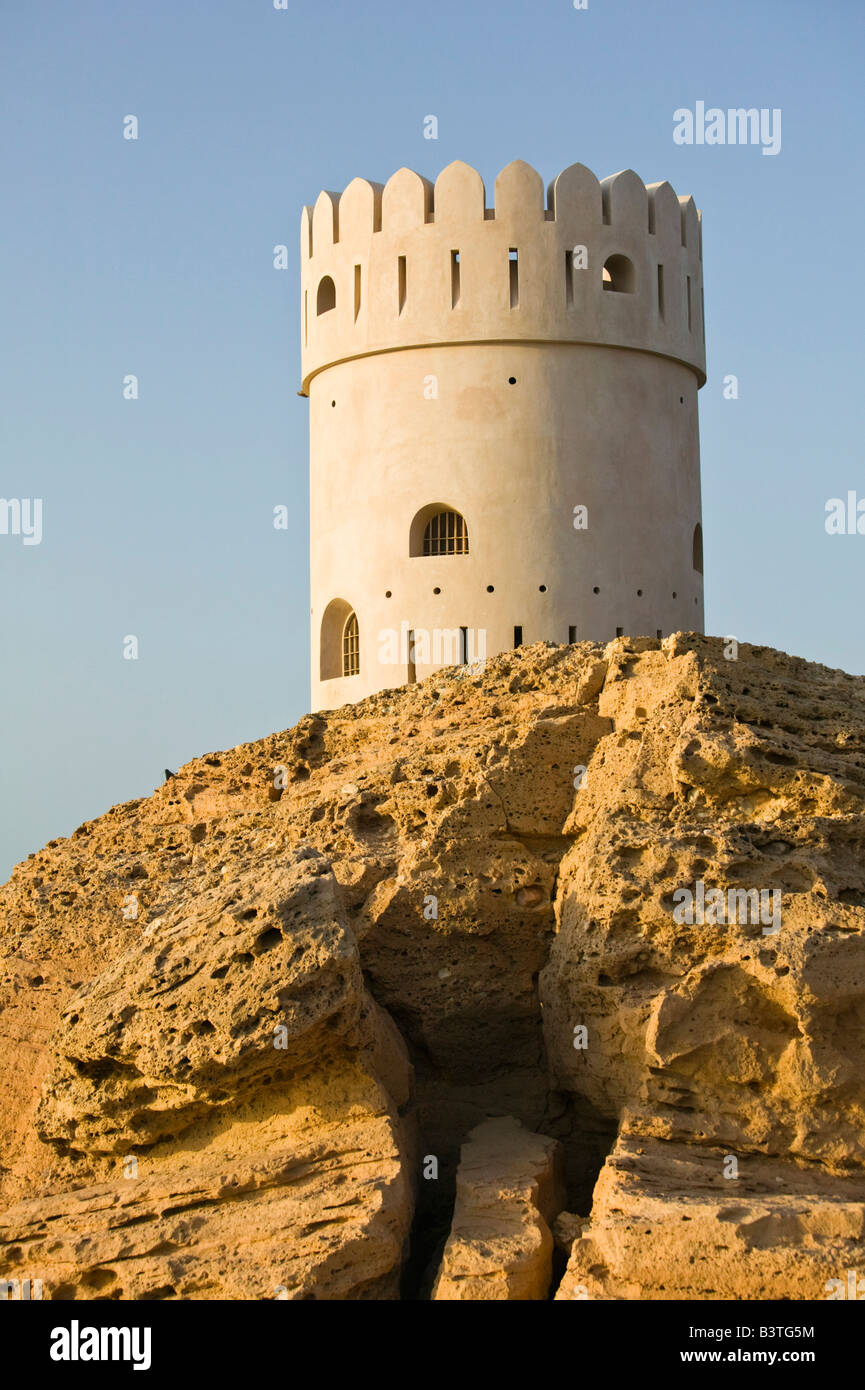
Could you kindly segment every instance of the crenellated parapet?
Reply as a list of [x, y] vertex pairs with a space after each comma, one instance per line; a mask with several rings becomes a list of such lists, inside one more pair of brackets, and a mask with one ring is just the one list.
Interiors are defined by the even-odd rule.
[[513, 161], [496, 177], [493, 206], [487, 207], [484, 183], [477, 171], [462, 162], [451, 163], [433, 183], [403, 167], [382, 186], [357, 177], [342, 194], [322, 191], [314, 207], [304, 208], [301, 229], [302, 391], [307, 394], [312, 377], [328, 365], [371, 354], [427, 345], [497, 341], [583, 343], [628, 348], [670, 357], [692, 368], [702, 386], [705, 375], [700, 215], [691, 197], [679, 197], [666, 181], [648, 186], [630, 169], [600, 181], [581, 163], [569, 166], [544, 189], [540, 175], [524, 161]]

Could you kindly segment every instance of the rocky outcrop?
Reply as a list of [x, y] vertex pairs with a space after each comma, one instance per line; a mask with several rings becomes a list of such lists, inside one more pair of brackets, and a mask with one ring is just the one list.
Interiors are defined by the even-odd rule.
[[8, 1277], [26, 1278], [30, 1269], [39, 1269], [46, 1297], [57, 1299], [387, 1299], [397, 1296], [411, 1213], [411, 1194], [406, 1159], [381, 1094], [357, 1067], [334, 1061], [326, 1077], [280, 1086], [226, 1114], [208, 1116], [183, 1143], [176, 1141], [154, 1154], [126, 1155], [104, 1181], [13, 1204], [0, 1216], [0, 1264]]
[[821, 1169], [755, 1154], [740, 1158], [719, 1148], [667, 1142], [627, 1133], [620, 1137], [596, 1184], [591, 1220], [579, 1223], [565, 1274], [555, 1296], [557, 1300], [579, 1299], [783, 1300], [826, 1299], [839, 1281], [846, 1291], [847, 1271], [865, 1268], [865, 1174], [846, 1178], [843, 1183]]
[[55, 1298], [384, 1298], [396, 1296], [412, 1213], [410, 1141], [398, 1111], [410, 1095], [410, 1065], [400, 1034], [364, 988], [356, 941], [345, 922], [330, 865], [316, 850], [306, 847], [276, 866], [259, 856], [197, 897], [178, 901], [134, 938], [126, 951], [73, 995], [62, 1011], [53, 1040], [54, 1063], [34, 1125], [71, 1181], [69, 1190], [15, 1203], [0, 1215], [0, 1265], [13, 1277], [32, 1265]]
[[561, 1167], [561, 1147], [556, 1140], [526, 1131], [515, 1119], [508, 1117], [488, 1120], [473, 1130], [462, 1148], [456, 1180], [456, 1199], [453, 1222], [432, 1296], [433, 1300], [544, 1301], [550, 1289], [554, 1243], [550, 1226], [566, 1202]]
[[[558, 1081], [604, 1110], [638, 1109], [648, 1130], [670, 1140], [718, 1144], [824, 1162], [839, 1172], [862, 1162], [865, 975], [862, 935], [865, 874], [863, 682], [761, 649], [733, 661], [701, 659], [708, 642], [671, 661], [665, 650], [616, 654], [598, 706], [617, 728], [599, 747], [565, 828], [576, 840], [561, 866], [556, 935], [543, 979], [547, 1044]], [[682, 912], [682, 889], [698, 900], [705, 899], [702, 922]], [[573, 1032], [581, 1024], [587, 1031], [586, 1047], [575, 1048]]]
[[[47, 1297], [382, 1298], [428, 1294], [446, 1241], [452, 1258], [477, 1248], [460, 1235], [466, 1188], [454, 1218], [460, 1148], [477, 1127], [504, 1117], [561, 1146], [569, 1200], [555, 1230], [570, 1263], [559, 1296], [583, 1286], [588, 1297], [801, 1297], [862, 1261], [855, 1211], [865, 1155], [865, 681], [772, 651], [684, 634], [564, 647], [541, 644], [301, 721], [293, 730], [188, 764], [148, 799], [117, 807], [19, 865], [0, 899], [0, 1277], [42, 1278]], [[484, 1191], [509, 1191], [506, 1145]], [[653, 1233], [640, 1257], [625, 1227]], [[491, 1285], [480, 1261], [476, 1296]]]

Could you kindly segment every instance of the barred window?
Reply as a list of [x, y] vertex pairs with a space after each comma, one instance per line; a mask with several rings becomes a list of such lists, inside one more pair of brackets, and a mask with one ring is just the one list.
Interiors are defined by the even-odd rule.
[[342, 672], [344, 676], [358, 675], [360, 670], [359, 653], [359, 631], [357, 618], [355, 613], [351, 612], [346, 620], [343, 631], [343, 651]]
[[467, 554], [469, 550], [468, 530], [465, 520], [460, 513], [450, 510], [437, 513], [429, 520], [425, 528], [423, 538], [423, 555], [442, 555]]

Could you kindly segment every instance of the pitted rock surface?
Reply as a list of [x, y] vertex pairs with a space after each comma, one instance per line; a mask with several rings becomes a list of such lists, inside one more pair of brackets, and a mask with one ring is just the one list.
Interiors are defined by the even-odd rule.
[[[569, 1199], [554, 1228], [572, 1263], [557, 1296], [592, 1283], [588, 1296], [729, 1298], [806, 1297], [863, 1259], [855, 1214], [865, 1155], [865, 680], [765, 648], [682, 634], [560, 647], [544, 643], [327, 712], [252, 744], [192, 760], [149, 798], [119, 806], [27, 858], [0, 893], [0, 1278], [42, 1278], [49, 1297], [389, 1298], [430, 1293], [417, 1268], [440, 1258], [449, 1234], [461, 1145], [477, 1126], [504, 1117], [562, 1146]], [[682, 920], [682, 890], [740, 904], [738, 914]], [[652, 1232], [652, 1260], [616, 1232], [629, 1213]], [[751, 909], [761, 892], [775, 907], [765, 921]], [[701, 1268], [680, 1268], [689, 1248]], [[431, 1155], [440, 1176], [422, 1176]], [[741, 1176], [723, 1176], [731, 1155]]]

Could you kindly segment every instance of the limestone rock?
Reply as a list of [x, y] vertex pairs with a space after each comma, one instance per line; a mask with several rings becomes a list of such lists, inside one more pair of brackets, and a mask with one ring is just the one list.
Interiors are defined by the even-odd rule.
[[229, 1105], [326, 1055], [330, 1043], [359, 1024], [363, 989], [357, 945], [342, 916], [329, 863], [313, 850], [293, 864], [278, 868], [256, 861], [216, 887], [170, 909], [158, 925], [137, 934], [129, 950], [75, 994], [64, 1009], [52, 1045], [59, 1058], [36, 1121], [41, 1138], [66, 1150], [117, 1152], [175, 1134], [214, 1108]]
[[569, 1257], [574, 1242], [581, 1234], [586, 1221], [572, 1212], [562, 1211], [556, 1218], [552, 1227], [556, 1248]]
[[847, 1272], [865, 1266], [865, 1174], [840, 1183], [820, 1168], [752, 1154], [735, 1162], [720, 1148], [668, 1142], [628, 1133], [621, 1136], [596, 1185], [592, 1217], [572, 1244], [569, 1262], [555, 1299], [826, 1300], [839, 1280], [846, 1291]]
[[[461, 1145], [484, 1121], [505, 1115], [563, 1149], [569, 1218], [556, 1225], [561, 1250], [571, 1249], [569, 1281], [599, 1297], [646, 1298], [676, 1288], [687, 1298], [799, 1297], [856, 1265], [865, 1140], [865, 680], [755, 646], [679, 634], [558, 647], [545, 643], [496, 656], [481, 673], [458, 670], [301, 720], [294, 729], [189, 763], [147, 798], [116, 807], [29, 857], [0, 890], [0, 1273], [43, 1279], [47, 1296], [196, 1297], [382, 1298], [415, 1297], [449, 1229]], [[616, 1205], [646, 1218], [648, 1263], [617, 1219]], [[718, 1188], [718, 1158], [735, 1157], [741, 1177]], [[712, 903], [710, 915], [682, 917], [682, 895]], [[461, 1285], [484, 1298], [491, 1282], [478, 1267]], [[437, 1158], [438, 1181], [422, 1178], [424, 1156]], [[799, 1276], [809, 1250], [815, 1273]]]
[[[740, 649], [738, 662], [720, 660], [711, 639], [676, 639], [638, 655], [623, 647], [612, 659], [598, 707], [616, 726], [599, 744], [566, 828], [576, 839], [561, 864], [557, 904], [558, 930], [541, 983], [547, 1045], [558, 1083], [612, 1116], [639, 1110], [648, 1129], [663, 1138], [818, 1160], [839, 1173], [865, 1160], [865, 909], [865, 760], [862, 756], [865, 682], [763, 649]], [[724, 900], [719, 920], [677, 921], [682, 889], [696, 898], [698, 883]], [[575, 1046], [575, 1028], [587, 1029], [586, 1047]]]
[[389, 1018], [364, 989], [356, 942], [345, 921], [329, 862], [315, 850], [305, 849], [276, 866], [257, 856], [201, 895], [178, 903], [134, 938], [126, 951], [70, 999], [49, 1042], [57, 1062], [45, 1085], [35, 1129], [58, 1155], [55, 1173], [75, 1182], [72, 1190], [15, 1203], [0, 1216], [0, 1265], [14, 1277], [34, 1263], [51, 1298], [389, 1298], [397, 1295], [413, 1205], [408, 1135], [397, 1112], [410, 1096], [411, 1070], [403, 1043]]
[[565, 1201], [560, 1144], [548, 1137], [527, 1132], [512, 1116], [489, 1120], [474, 1129], [463, 1146], [456, 1182], [456, 1200], [452, 1226], [432, 1295], [433, 1300], [544, 1300], [548, 1295], [552, 1273], [553, 1238], [550, 1227]]
[[384, 1094], [359, 1067], [333, 1057], [326, 1073], [265, 1090], [232, 1110], [214, 1111], [196, 1125], [192, 1142], [178, 1141], [119, 1157], [100, 1182], [18, 1202], [0, 1214], [0, 1266], [11, 1279], [38, 1269], [46, 1299], [385, 1299], [397, 1297], [412, 1207], [411, 1185], [395, 1119]]

